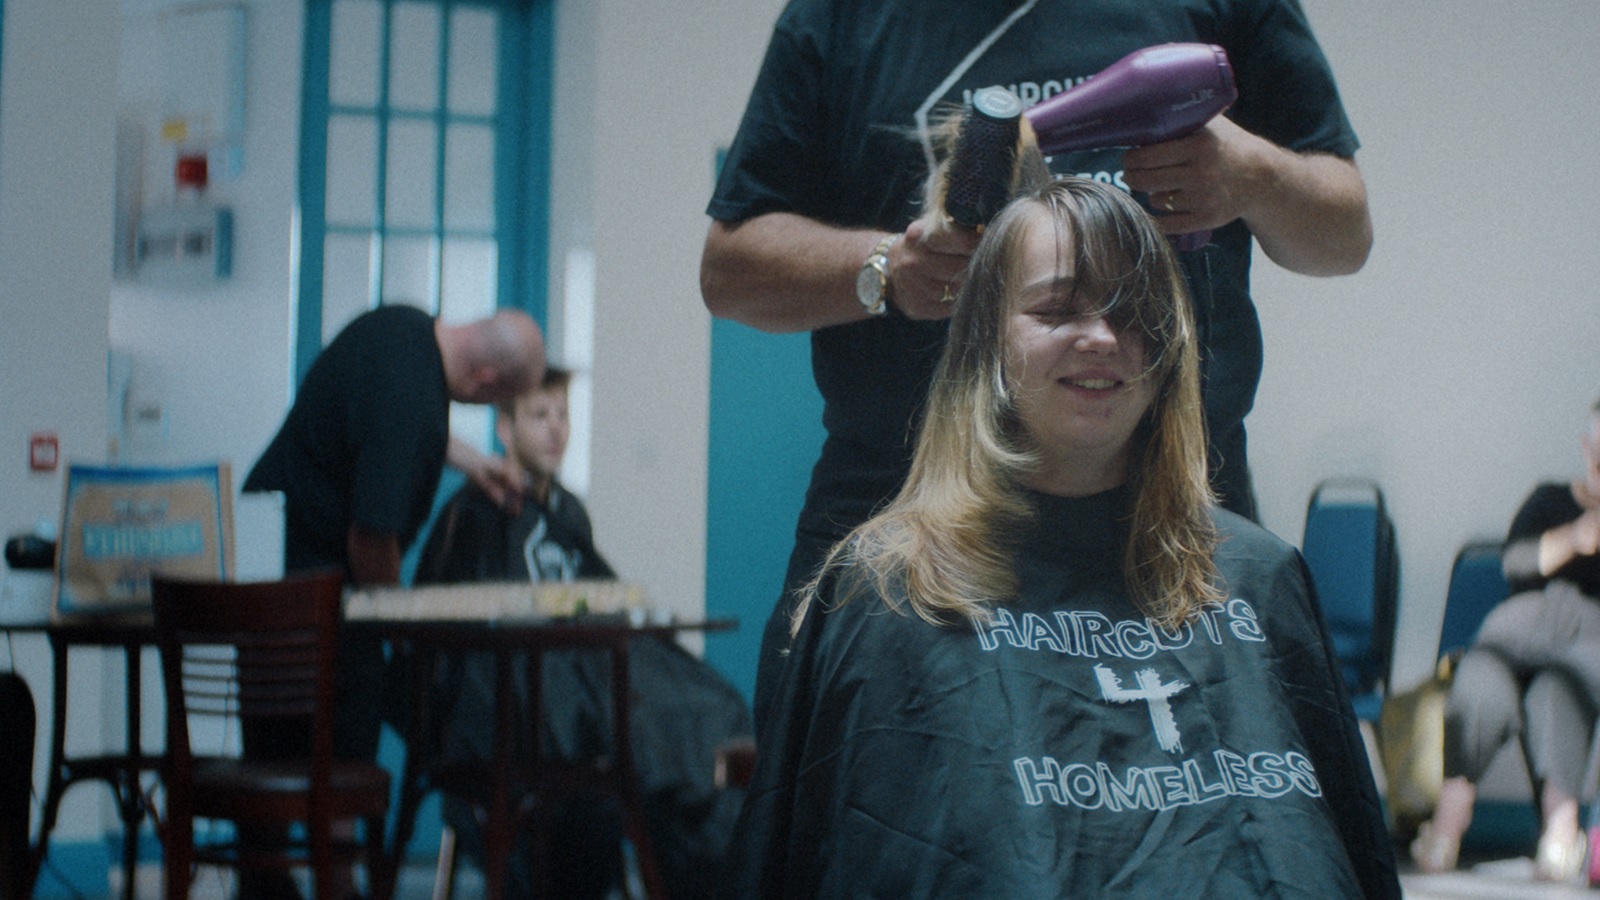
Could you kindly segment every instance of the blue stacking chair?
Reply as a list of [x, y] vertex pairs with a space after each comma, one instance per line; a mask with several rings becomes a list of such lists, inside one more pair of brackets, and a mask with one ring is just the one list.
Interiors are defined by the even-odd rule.
[[1381, 489], [1374, 481], [1361, 479], [1330, 479], [1317, 485], [1308, 503], [1302, 547], [1358, 719], [1376, 723], [1389, 679], [1398, 603], [1399, 557], [1392, 523], [1387, 514]]
[[[1452, 563], [1438, 645], [1438, 657], [1457, 656], [1473, 644], [1485, 618], [1492, 609], [1509, 596], [1509, 587], [1503, 575], [1501, 559], [1503, 542], [1491, 538], [1468, 541], [1458, 551]], [[1539, 827], [1538, 814], [1531, 794], [1520, 799], [1511, 794], [1501, 795], [1491, 790], [1496, 796], [1480, 795], [1476, 803], [1472, 825], [1463, 839], [1463, 846], [1478, 854], [1489, 855], [1530, 853], [1537, 840]], [[1517, 753], [1519, 766], [1526, 767], [1527, 749], [1520, 739], [1502, 750], [1502, 754]], [[1534, 781], [1530, 771], [1528, 781]]]
[[1480, 540], [1467, 543], [1458, 551], [1452, 566], [1438, 648], [1439, 658], [1466, 649], [1473, 642], [1484, 619], [1491, 610], [1509, 595], [1509, 587], [1503, 575], [1501, 557], [1503, 545], [1500, 541]]

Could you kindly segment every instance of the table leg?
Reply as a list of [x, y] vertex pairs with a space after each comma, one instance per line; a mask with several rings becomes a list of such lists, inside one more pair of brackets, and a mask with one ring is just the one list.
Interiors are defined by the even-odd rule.
[[[509, 799], [516, 716], [513, 683], [513, 653], [504, 647], [494, 650], [495, 689], [495, 714], [490, 792], [484, 835], [486, 896], [492, 900], [501, 900], [504, 895], [508, 863], [514, 842], [516, 824], [512, 815]], [[537, 663], [531, 658], [530, 666]]]
[[613, 776], [619, 796], [625, 833], [633, 845], [646, 895], [653, 900], [666, 900], [665, 886], [656, 864], [641, 792], [632, 759], [631, 726], [631, 691], [628, 672], [629, 639], [625, 637], [612, 644], [612, 688], [613, 730], [615, 749], [615, 771]]
[[122, 776], [123, 782], [117, 791], [119, 812], [123, 827], [122, 865], [123, 883], [122, 900], [134, 900], [138, 847], [138, 830], [146, 811], [140, 780], [139, 761], [142, 755], [141, 715], [142, 689], [141, 647], [136, 644], [122, 646], [125, 659], [125, 679], [127, 699], [127, 767]]
[[542, 898], [553, 896], [551, 873], [550, 830], [557, 799], [553, 792], [545, 790], [545, 783], [539, 772], [539, 767], [548, 759], [547, 751], [542, 742], [544, 717], [544, 648], [535, 646], [527, 653], [528, 716], [523, 726], [529, 736], [533, 774], [529, 781], [532, 786], [531, 805], [531, 877], [535, 880], [536, 896]]
[[[399, 871], [415, 827], [415, 820], [427, 790], [426, 782], [433, 763], [432, 726], [429, 717], [429, 687], [432, 682], [437, 653], [427, 648], [409, 647], [402, 651], [409, 654], [407, 678], [407, 717], [404, 761], [401, 772], [395, 830], [386, 858], [382, 863], [385, 869], [383, 881], [392, 888], [397, 883]], [[402, 652], [398, 644], [394, 652]]]
[[64, 744], [66, 720], [67, 678], [67, 646], [52, 636], [50, 640], [52, 655], [52, 712], [49, 763], [45, 796], [41, 812], [40, 828], [33, 847], [26, 882], [30, 897], [49, 849], [49, 839], [55, 825], [65, 784]]
[[65, 751], [65, 734], [68, 715], [68, 674], [70, 643], [52, 637], [52, 711], [50, 733], [49, 769], [39, 831], [32, 847], [27, 883], [30, 895], [49, 852], [50, 838], [58, 819], [59, 810], [66, 788], [83, 777], [104, 779], [113, 792], [123, 830], [121, 867], [123, 876], [122, 900], [134, 899], [138, 853], [138, 829], [151, 808], [141, 782], [142, 769], [154, 766], [144, 758], [142, 747], [142, 672], [140, 643], [108, 645], [124, 652], [126, 694], [126, 750], [122, 758], [112, 755], [68, 762]]

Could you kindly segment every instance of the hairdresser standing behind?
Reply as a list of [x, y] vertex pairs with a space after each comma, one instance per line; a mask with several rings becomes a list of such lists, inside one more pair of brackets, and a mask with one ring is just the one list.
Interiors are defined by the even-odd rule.
[[1125, 152], [1112, 150], [1057, 155], [1050, 163], [1056, 174], [1079, 174], [1133, 190], [1161, 213], [1168, 234], [1214, 229], [1211, 246], [1179, 256], [1197, 309], [1213, 485], [1225, 507], [1253, 518], [1255, 507], [1245, 460], [1244, 417], [1252, 405], [1262, 361], [1261, 334], [1248, 289], [1252, 238], [1276, 263], [1301, 273], [1331, 275], [1357, 271], [1372, 243], [1364, 185], [1352, 159], [1358, 143], [1340, 102], [1331, 72], [1297, 0], [1029, 0], [977, 4], [966, 0], [792, 0], [778, 21], [754, 90], [707, 212], [713, 219], [702, 260], [702, 292], [711, 313], [772, 332], [812, 331], [812, 368], [824, 401], [825, 444], [812, 476], [782, 596], [765, 631], [754, 698], [758, 732], [782, 647], [794, 588], [809, 578], [824, 552], [897, 490], [904, 478], [927, 384], [947, 333], [948, 300], [960, 287], [976, 236], [913, 221], [933, 153], [925, 127], [941, 107], [959, 106], [976, 89], [1002, 84], [1032, 103], [1080, 82], [1136, 49], [1170, 41], [1221, 44], [1231, 61], [1241, 97], [1230, 111], [1186, 138]]

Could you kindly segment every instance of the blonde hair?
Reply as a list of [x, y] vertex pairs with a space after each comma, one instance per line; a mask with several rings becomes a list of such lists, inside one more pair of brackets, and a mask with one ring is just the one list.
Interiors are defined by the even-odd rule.
[[1153, 621], [1173, 627], [1222, 597], [1212, 556], [1216, 545], [1199, 387], [1197, 339], [1187, 291], [1170, 245], [1148, 214], [1120, 189], [1083, 179], [1065, 178], [1028, 192], [1012, 202], [989, 224], [969, 266], [930, 393], [907, 481], [893, 501], [831, 549], [814, 579], [800, 590], [793, 625], [826, 593], [841, 604], [870, 589], [896, 610], [902, 603], [931, 624], [987, 619], [993, 604], [1014, 598], [1017, 588], [1012, 540], [1032, 518], [1032, 506], [1021, 484], [1036, 460], [1014, 406], [1005, 366], [1007, 323], [1020, 282], [1022, 241], [1030, 228], [1055, 227], [1074, 258], [1075, 290], [1085, 300], [1103, 298], [1095, 311], [1120, 331], [1136, 332], [1143, 337], [1154, 400], [1134, 434], [1128, 488], [1132, 498], [1122, 568], [1132, 601]]

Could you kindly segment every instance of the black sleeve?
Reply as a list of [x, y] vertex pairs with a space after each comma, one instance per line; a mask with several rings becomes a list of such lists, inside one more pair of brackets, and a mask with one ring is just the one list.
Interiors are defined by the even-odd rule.
[[821, 110], [824, 91], [823, 50], [805, 21], [816, 19], [818, 3], [792, 3], [777, 23], [735, 138], [721, 167], [717, 184], [706, 213], [720, 221], [740, 221], [774, 211], [806, 211], [806, 197], [815, 195], [824, 153], [825, 127]]
[[439, 404], [440, 385], [430, 382], [437, 374], [437, 365], [426, 366], [427, 354], [434, 353], [431, 318], [419, 327], [415, 322], [385, 323], [389, 328], [369, 332], [349, 376], [353, 382], [346, 419], [349, 445], [355, 448], [350, 489], [351, 524], [376, 532], [403, 535], [412, 524], [417, 494], [424, 486], [431, 492], [438, 481], [443, 462], [443, 449], [448, 436], [448, 406]]
[[1539, 543], [1544, 532], [1567, 523], [1581, 515], [1582, 510], [1571, 497], [1570, 488], [1555, 484], [1541, 484], [1532, 491], [1517, 512], [1509, 529], [1502, 557], [1502, 568], [1512, 594], [1541, 589], [1550, 579], [1539, 571]]
[[579, 577], [587, 579], [613, 579], [617, 577], [612, 567], [599, 552], [595, 545], [591, 520], [584, 505], [573, 495], [570, 508], [574, 519], [574, 530], [576, 531], [582, 556]]
[[1319, 151], [1352, 158], [1360, 145], [1345, 112], [1330, 64], [1316, 40], [1299, 0], [1252, 0], [1238, 4], [1239, 13], [1229, 23], [1223, 38], [1239, 91], [1239, 99], [1228, 115], [1248, 130], [1296, 152]]

